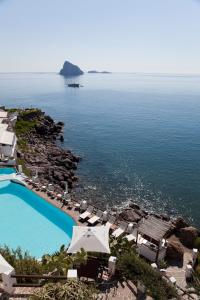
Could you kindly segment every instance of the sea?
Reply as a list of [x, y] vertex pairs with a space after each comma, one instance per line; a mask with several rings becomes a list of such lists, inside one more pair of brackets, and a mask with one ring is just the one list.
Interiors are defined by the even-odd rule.
[[[135, 202], [145, 209], [159, 213], [165, 213], [171, 216], [181, 215], [195, 225], [200, 227], [200, 75], [124, 73], [102, 74], [87, 74], [77, 77], [65, 78], [56, 73], [0, 73], [0, 104], [10, 108], [15, 107], [38, 107], [58, 121], [64, 121], [65, 127], [64, 136], [65, 140], [62, 146], [70, 149], [76, 154], [82, 157], [76, 173], [79, 177], [79, 181], [74, 191], [78, 199], [87, 201], [108, 209], [113, 206], [121, 208], [131, 201]], [[69, 88], [68, 83], [81, 83], [81, 88]]]

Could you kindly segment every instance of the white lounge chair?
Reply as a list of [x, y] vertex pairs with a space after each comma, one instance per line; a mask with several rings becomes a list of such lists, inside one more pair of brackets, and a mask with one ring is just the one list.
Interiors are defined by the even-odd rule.
[[132, 232], [124, 237], [130, 242], [132, 241], [136, 242], [137, 236], [137, 230], [135, 227]]
[[92, 213], [94, 208], [92, 207], [94, 206], [89, 206], [86, 211], [79, 216], [79, 219], [84, 220], [91, 216]]
[[118, 237], [125, 232], [128, 226], [129, 225], [125, 222], [121, 222], [121, 223], [117, 229], [112, 233], [112, 237], [113, 235], [116, 239]]
[[116, 217], [111, 215], [110, 216], [108, 220], [105, 225], [106, 226], [109, 228], [111, 228], [111, 226], [115, 223], [116, 219]]
[[104, 213], [100, 210], [98, 210], [97, 214], [89, 219], [88, 222], [89, 224], [93, 225], [98, 221], [99, 221], [103, 214]]

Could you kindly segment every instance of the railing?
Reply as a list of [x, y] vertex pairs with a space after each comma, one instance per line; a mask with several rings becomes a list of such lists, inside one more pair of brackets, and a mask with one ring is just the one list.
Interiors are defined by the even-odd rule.
[[18, 275], [11, 275], [12, 278], [21, 279], [23, 278], [24, 279], [50, 279], [59, 280], [63, 279], [61, 280], [67, 279], [67, 276], [63, 276], [51, 275], [35, 275], [37, 274], [29, 275], [20, 274]]
[[[20, 279], [33, 279], [31, 280], [37, 279], [48, 280], [48, 279], [56, 281], [59, 280], [67, 280], [67, 276], [63, 276], [49, 275], [35, 275], [37, 274], [30, 275], [21, 274], [17, 275], [11, 275], [11, 278]], [[38, 283], [17, 283], [12, 286], [14, 287], [41, 287], [44, 283], [45, 282], [40, 282]]]

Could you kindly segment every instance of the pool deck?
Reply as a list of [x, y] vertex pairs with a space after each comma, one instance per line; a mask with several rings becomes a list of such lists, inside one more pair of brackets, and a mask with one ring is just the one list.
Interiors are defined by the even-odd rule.
[[79, 211], [75, 209], [75, 207], [71, 209], [69, 209], [59, 201], [55, 199], [50, 198], [47, 194], [46, 192], [38, 191], [29, 184], [27, 182], [26, 187], [28, 188], [36, 194], [56, 207], [68, 215], [69, 215], [73, 218], [77, 225], [82, 226], [84, 226], [84, 223], [79, 222]]

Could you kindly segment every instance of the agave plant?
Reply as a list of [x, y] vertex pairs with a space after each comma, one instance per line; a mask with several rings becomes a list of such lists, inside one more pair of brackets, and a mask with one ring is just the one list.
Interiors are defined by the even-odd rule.
[[94, 286], [83, 284], [85, 283], [78, 281], [74, 280], [70, 280], [63, 284], [59, 283], [55, 284], [56, 283], [50, 283], [46, 285], [41, 289], [37, 291], [31, 296], [29, 300], [90, 300], [88, 299], [93, 300], [97, 298], [97, 290]]

